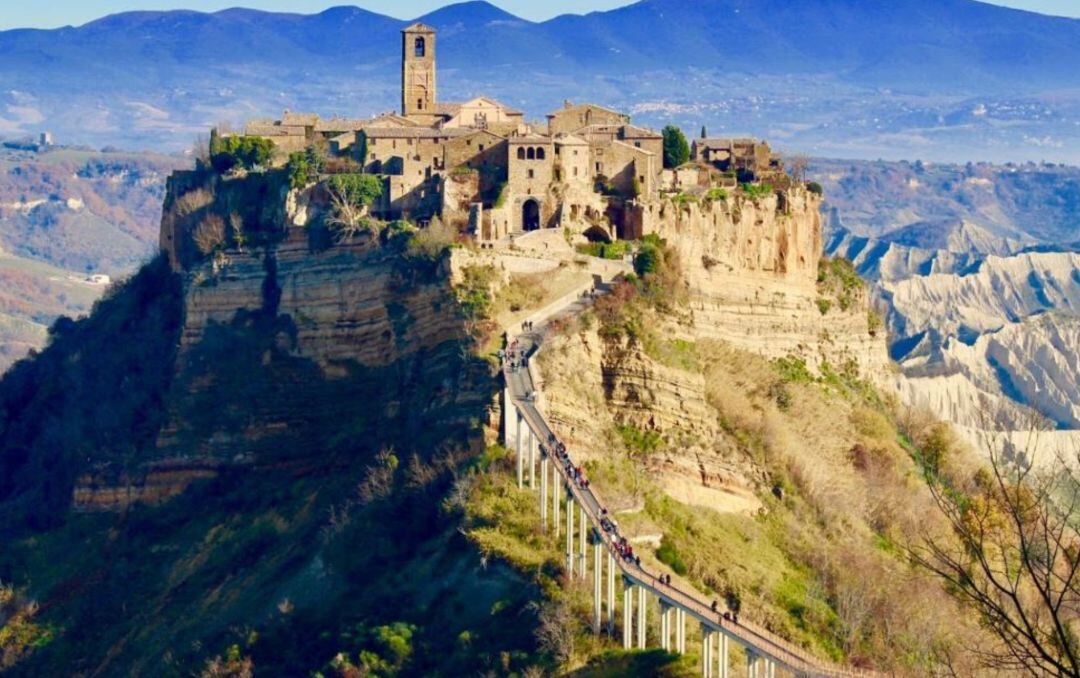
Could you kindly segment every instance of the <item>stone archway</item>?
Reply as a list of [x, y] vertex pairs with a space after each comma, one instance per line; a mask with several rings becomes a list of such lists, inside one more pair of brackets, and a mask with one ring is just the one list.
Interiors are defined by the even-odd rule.
[[522, 212], [522, 229], [527, 232], [537, 230], [541, 228], [540, 203], [534, 198], [530, 198], [523, 203]]
[[592, 243], [611, 243], [612, 241], [611, 235], [600, 225], [594, 225], [584, 231], [583, 235]]

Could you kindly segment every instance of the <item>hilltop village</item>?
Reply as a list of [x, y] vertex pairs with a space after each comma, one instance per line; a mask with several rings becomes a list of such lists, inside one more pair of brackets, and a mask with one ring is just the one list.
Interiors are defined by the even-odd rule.
[[248, 122], [243, 135], [272, 140], [279, 158], [320, 143], [329, 155], [353, 163], [358, 171], [382, 178], [383, 191], [371, 209], [372, 216], [387, 220], [406, 219], [423, 225], [436, 216], [468, 232], [483, 244], [499, 241], [515, 234], [544, 229], [564, 229], [596, 241], [636, 239], [652, 230], [647, 207], [666, 193], [699, 193], [736, 188], [740, 183], [767, 181], [773, 188], [784, 189], [789, 179], [768, 144], [748, 139], [698, 139], [693, 142], [691, 163], [665, 170], [662, 134], [632, 123], [629, 115], [599, 105], [566, 103], [540, 123], [526, 121], [524, 113], [483, 95], [463, 103], [441, 102], [437, 95], [437, 35], [433, 28], [417, 22], [402, 31], [401, 110], [367, 119], [321, 119], [318, 115], [286, 112], [281, 119]]

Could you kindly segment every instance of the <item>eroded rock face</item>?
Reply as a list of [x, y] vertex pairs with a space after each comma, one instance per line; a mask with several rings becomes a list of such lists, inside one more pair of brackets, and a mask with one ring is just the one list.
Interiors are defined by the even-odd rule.
[[[623, 444], [611, 436], [618, 425], [644, 432], [661, 431], [663, 452], [649, 458], [645, 464], [672, 497], [689, 504], [736, 512], [753, 512], [761, 505], [754, 495], [754, 488], [762, 479], [757, 471], [720, 431], [718, 412], [708, 403], [703, 373], [666, 366], [647, 356], [640, 345], [626, 339], [601, 338], [595, 330], [582, 330], [547, 339], [539, 369], [544, 382], [544, 406], [548, 417], [563, 440], [586, 460], [593, 458], [605, 459]], [[635, 497], [607, 497], [613, 510], [634, 509]]]
[[[460, 438], [486, 418], [495, 389], [489, 366], [471, 355], [469, 335], [452, 287], [449, 254], [433, 256], [409, 252], [404, 240], [386, 241], [364, 234], [341, 243], [312, 227], [298, 227], [320, 209], [308, 197], [265, 191], [260, 178], [251, 199], [265, 203], [250, 210], [236, 202], [244, 192], [242, 184], [211, 192], [213, 200], [185, 201], [203, 216], [167, 212], [164, 220], [174, 234], [172, 262], [183, 276], [184, 318], [173, 388], [168, 398], [169, 424], [160, 432], [156, 450], [130, 470], [104, 469], [81, 480], [74, 496], [81, 508], [118, 508], [136, 500], [159, 501], [180, 491], [192, 480], [231, 467], [317, 467], [335, 463], [334, 459], [389, 445], [436, 449], [441, 441]], [[233, 214], [259, 214], [252, 238], [237, 240], [231, 229], [214, 253], [200, 257], [187, 235], [210, 214]], [[183, 197], [170, 196], [169, 206], [185, 205]], [[224, 219], [230, 230], [237, 220]]]
[[740, 195], [722, 201], [678, 206], [668, 203], [655, 210], [655, 230], [679, 251], [690, 295], [693, 326], [698, 337], [723, 340], [771, 359], [796, 355], [813, 367], [826, 361], [833, 365], [844, 365], [853, 360], [862, 374], [880, 380], [887, 372], [888, 359], [882, 334], [874, 335], [868, 325], [866, 301], [863, 297], [847, 311], [834, 307], [823, 313], [818, 303], [817, 279], [823, 244], [819, 197], [808, 191], [796, 189], [791, 192], [754, 201]]

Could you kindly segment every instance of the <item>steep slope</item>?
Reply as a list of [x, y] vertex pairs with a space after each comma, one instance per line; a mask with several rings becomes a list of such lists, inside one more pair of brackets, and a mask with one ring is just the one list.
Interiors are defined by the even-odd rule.
[[901, 373], [895, 381], [905, 400], [928, 408], [974, 435], [987, 422], [1021, 435], [1033, 425], [1026, 407], [1032, 407], [1060, 431], [1045, 440], [1047, 448], [1064, 449], [1079, 437], [1073, 406], [1077, 384], [1077, 347], [1073, 330], [1080, 305], [1080, 274], [1075, 243], [1080, 233], [1077, 169], [1050, 165], [994, 166], [985, 164], [958, 166], [903, 163], [816, 161], [813, 173], [829, 192], [831, 207], [826, 224], [828, 253], [851, 260], [861, 275], [876, 281], [874, 295], [887, 320], [893, 357], [900, 361]]
[[[931, 331], [965, 340], [1043, 311], [1058, 310], [1074, 315], [1080, 314], [1080, 254], [1062, 253], [1032, 253], [1005, 258], [989, 256], [975, 270], [963, 275], [929, 275], [883, 284], [881, 292], [890, 305], [890, 324], [901, 343], [925, 332]], [[902, 358], [906, 353], [894, 350], [894, 357]]]
[[77, 317], [87, 312], [107, 286], [87, 280], [90, 273], [103, 273], [113, 277], [129, 274], [153, 255], [167, 172], [186, 163], [183, 159], [147, 154], [90, 152], [71, 149], [54, 149], [38, 153], [5, 149], [0, 151], [0, 371], [45, 343], [47, 328], [61, 315]]
[[[364, 238], [336, 245], [317, 225], [288, 229], [295, 215], [286, 203], [285, 176], [270, 174], [216, 184], [213, 175], [180, 174], [173, 180], [166, 223], [198, 225], [217, 212], [236, 213], [248, 237], [242, 249], [232, 246], [173, 268], [163, 256], [101, 302], [87, 319], [59, 323], [47, 350], [15, 367], [0, 383], [0, 577], [37, 602], [37, 635], [3, 636], [1, 655], [19, 660], [9, 675], [76, 673], [151, 675], [199, 672], [210, 663], [247, 662], [284, 676], [343, 669], [339, 661], [415, 675], [458, 675], [497, 670], [522, 670], [532, 659], [534, 615], [525, 606], [538, 592], [500, 563], [487, 566], [459, 533], [462, 505], [454, 500], [455, 483], [483, 458], [483, 429], [496, 387], [489, 364], [475, 356], [449, 276], [447, 242], [420, 246], [407, 231], [386, 242]], [[193, 215], [182, 197], [191, 190], [209, 197]]]
[[948, 338], [939, 350], [922, 352], [918, 346], [904, 363], [903, 378], [897, 382], [908, 400], [948, 415], [949, 419], [971, 429], [978, 429], [987, 418], [1008, 429], [1022, 430], [1031, 420], [1013, 404], [1027, 405], [1048, 418], [1053, 427], [1075, 431], [1080, 428], [1080, 411], [1077, 407], [1080, 386], [1077, 348], [1080, 344], [1080, 317], [1059, 313], [1045, 313], [981, 334], [972, 345]]
[[[642, 286], [620, 285], [577, 322], [565, 322], [546, 340], [538, 371], [543, 383], [541, 407], [559, 437], [584, 463], [585, 473], [649, 572], [672, 573], [678, 587], [692, 586], [715, 597], [740, 615], [820, 654], [905, 675], [927, 674], [944, 657], [971, 667], [965, 648], [984, 639], [943, 596], [944, 591], [924, 580], [879, 545], [878, 538], [894, 545], [915, 537], [926, 516], [926, 495], [910, 482], [911, 462], [898, 444], [890, 414], [867, 383], [831, 371], [817, 380], [796, 357], [772, 362], [723, 342], [710, 339], [689, 340], [696, 328], [665, 286], [650, 288], [648, 276]], [[517, 509], [508, 523], [493, 526], [485, 519], [506, 488], [493, 478], [477, 489], [477, 540], [496, 553], [522, 559], [525, 546]], [[583, 602], [569, 593], [564, 603], [576, 611]], [[926, 652], [932, 644], [940, 654]]]

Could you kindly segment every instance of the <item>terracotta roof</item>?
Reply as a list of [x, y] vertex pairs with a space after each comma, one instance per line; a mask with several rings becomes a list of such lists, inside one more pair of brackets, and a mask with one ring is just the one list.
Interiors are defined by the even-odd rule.
[[761, 142], [751, 138], [707, 138], [703, 139], [695, 139], [693, 143], [706, 148], [719, 148], [728, 149], [738, 145], [754, 145]]
[[451, 138], [468, 135], [476, 130], [463, 128], [443, 129], [436, 129], [425, 127], [368, 127], [364, 131], [367, 136], [374, 139], [387, 138]]
[[255, 136], [305, 136], [305, 128], [302, 126], [288, 125], [281, 125], [276, 123], [256, 122], [245, 124], [244, 134]]
[[528, 134], [526, 135], [522, 135], [510, 136], [509, 141], [513, 144], [531, 143], [538, 144], [548, 144], [552, 143], [552, 137], [536, 134]]
[[589, 145], [588, 141], [573, 135], [564, 135], [566, 134], [557, 136], [554, 140], [556, 144], [568, 146], [587, 146]]
[[453, 117], [459, 113], [463, 104], [450, 102], [437, 102], [435, 106], [435, 113], [441, 115], [446, 115]]
[[624, 113], [611, 108], [591, 103], [575, 104], [569, 102], [565, 102], [563, 107], [548, 115], [549, 118], [554, 117], [559, 113], [565, 111], [586, 108], [591, 108], [600, 110], [609, 113], [624, 117], [629, 118], [629, 114]]
[[577, 134], [583, 135], [596, 134], [608, 134], [615, 135], [616, 138], [647, 139], [661, 139], [662, 135], [646, 128], [628, 124], [594, 124], [578, 130]]
[[315, 132], [343, 132], [356, 131], [371, 123], [371, 119], [359, 119], [333, 118], [328, 120], [319, 120], [315, 125]]
[[420, 22], [416, 22], [402, 29], [402, 33], [413, 32], [423, 32], [432, 33], [436, 32], [434, 28]]
[[319, 120], [319, 116], [314, 113], [293, 113], [286, 110], [283, 114], [281, 122], [284, 125], [294, 125], [313, 126], [317, 124]]

